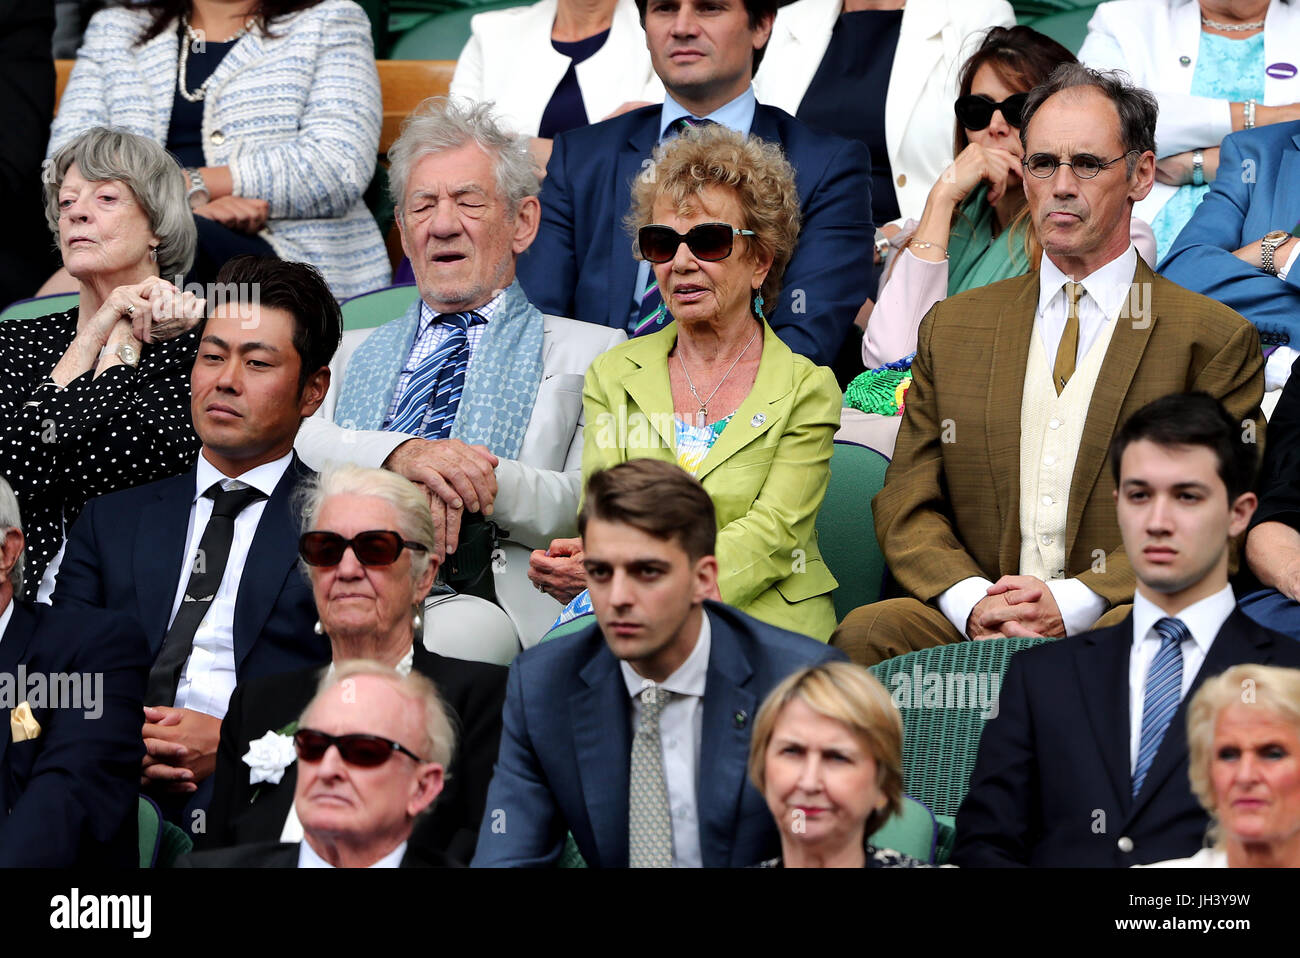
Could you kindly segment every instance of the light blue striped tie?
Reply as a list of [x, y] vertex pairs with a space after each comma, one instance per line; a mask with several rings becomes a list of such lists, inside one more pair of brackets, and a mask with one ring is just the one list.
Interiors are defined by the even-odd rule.
[[452, 328], [443, 342], [413, 373], [386, 429], [420, 436], [427, 439], [446, 439], [451, 431], [463, 389], [469, 359], [468, 328], [473, 313], [442, 314], [440, 320]]
[[1161, 638], [1161, 645], [1149, 668], [1146, 683], [1138, 755], [1132, 778], [1132, 793], [1134, 797], [1138, 795], [1170, 722], [1178, 708], [1181, 698], [1183, 663], [1181, 643], [1191, 637], [1188, 629], [1178, 618], [1163, 617], [1152, 626]]

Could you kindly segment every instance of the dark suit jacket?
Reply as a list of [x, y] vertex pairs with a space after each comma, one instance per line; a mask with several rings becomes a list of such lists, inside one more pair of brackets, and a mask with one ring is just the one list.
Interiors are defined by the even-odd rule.
[[[242, 760], [252, 742], [269, 731], [278, 731], [299, 717], [315, 694], [322, 670], [317, 667], [243, 682], [234, 691], [221, 733], [207, 833], [198, 837], [204, 849], [279, 839], [293, 801], [297, 763], [288, 766], [280, 783], [250, 785], [249, 768]], [[447, 852], [457, 861], [468, 862], [472, 857], [499, 741], [507, 672], [504, 667], [446, 657], [415, 646], [413, 668], [433, 681], [450, 710], [457, 733], [457, 746], [445, 786], [432, 813], [417, 820], [410, 843], [425, 850]]]
[[[175, 592], [188, 559], [184, 550], [196, 479], [193, 469], [180, 476], [91, 499], [71, 529], [52, 600], [57, 607], [73, 605], [107, 608], [133, 615], [143, 627], [155, 658], [168, 629]], [[242, 574], [233, 620], [235, 666], [239, 682], [327, 662], [331, 651], [326, 637], [313, 634], [317, 615], [310, 585], [297, 563], [298, 518], [289, 501], [296, 486], [313, 473], [295, 457], [264, 508]]]
[[1013, 655], [1002, 683], [997, 716], [985, 728], [970, 788], [957, 816], [953, 863], [963, 866], [1003, 866], [1010, 865], [1123, 867], [1191, 856], [1202, 847], [1209, 820], [1189, 788], [1186, 725], [1187, 704], [1205, 679], [1244, 662], [1300, 667], [1300, 642], [1262, 627], [1235, 608], [1222, 626], [1186, 696], [1173, 717], [1136, 799], [1131, 795], [1129, 669], [1132, 634], [1131, 618], [1116, 625], [1036, 647]]
[[[283, 843], [276, 841], [266, 841], [227, 848], [193, 852], [178, 859], [174, 867], [181, 868], [297, 868], [301, 843]], [[419, 848], [412, 842], [408, 846], [400, 863], [400, 868], [435, 867], [461, 867], [459, 863], [436, 851]]]
[[[526, 650], [510, 667], [501, 744], [473, 866], [552, 866], [560, 855], [569, 831], [590, 867], [628, 867], [628, 788], [632, 734], [630, 702], [618, 661], [610, 651], [598, 626]], [[752, 722], [767, 693], [784, 678], [803, 666], [844, 659], [843, 653], [806, 637], [769, 626], [722, 603], [705, 602], [712, 630], [704, 703], [697, 804], [702, 862], [707, 867], [744, 867], [774, 857], [779, 851], [778, 835], [764, 799], [747, 780], [746, 767]]]
[[[633, 240], [622, 225], [631, 203], [630, 185], [658, 142], [661, 105], [654, 105], [556, 136], [541, 194], [542, 221], [538, 237], [518, 262], [518, 277], [530, 300], [545, 312], [625, 330], [640, 266], [633, 254]], [[796, 248], [785, 272], [780, 302], [765, 306], [770, 325], [792, 350], [826, 366], [834, 359], [864, 301], [871, 294], [872, 238], [869, 155], [863, 144], [813, 130], [780, 109], [759, 104], [750, 130], [755, 136], [781, 145], [794, 169], [803, 220]]]
[[1268, 437], [1258, 482], [1259, 505], [1251, 520], [1251, 527], [1267, 521], [1279, 522], [1300, 530], [1300, 360], [1297, 360], [1270, 418]]
[[[1034, 272], [949, 297], [932, 308], [921, 324], [907, 403], [883, 489], [873, 500], [876, 534], [892, 574], [913, 597], [928, 603], [965, 577], [982, 576], [992, 581], [1020, 571], [1020, 450], [1023, 389], [1039, 293], [1039, 273]], [[1134, 279], [1133, 316], [1119, 316], [1090, 400], [1068, 496], [1064, 577], [1076, 577], [1113, 606], [1131, 601], [1135, 580], [1115, 519], [1114, 484], [1107, 460], [1109, 444], [1119, 425], [1148, 402], [1169, 394], [1203, 389], [1221, 402], [1236, 421], [1255, 420], [1258, 441], [1263, 441], [1263, 363], [1256, 328], [1230, 309], [1154, 275], [1139, 257]]]
[[[59, 610], [17, 602], [0, 644], [0, 674], [9, 690], [3, 696], [5, 718], [25, 700], [41, 730], [36, 737], [15, 743], [7, 719], [0, 733], [0, 807], [7, 811], [0, 823], [0, 867], [34, 866], [45, 867], [92, 866], [126, 868], [138, 867], [137, 811], [139, 770], [144, 751], [140, 733], [142, 700], [151, 657], [137, 625], [127, 617], [81, 610]], [[44, 688], [33, 683], [44, 675]]]
[[[1291, 231], [1300, 220], [1300, 120], [1231, 134], [1222, 141], [1219, 168], [1222, 172], [1174, 242], [1159, 271], [1178, 284], [1211, 297], [1240, 312], [1258, 326], [1263, 344], [1300, 347], [1300, 264], [1290, 270], [1285, 281], [1235, 257], [1233, 251], [1259, 240], [1271, 230]], [[1296, 245], [1294, 240], [1278, 252], [1288, 256]]]

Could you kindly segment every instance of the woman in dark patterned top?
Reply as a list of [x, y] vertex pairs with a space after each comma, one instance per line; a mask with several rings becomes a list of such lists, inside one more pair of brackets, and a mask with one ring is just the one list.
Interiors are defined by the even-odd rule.
[[180, 473], [189, 467], [198, 447], [189, 412], [189, 376], [196, 350], [203, 301], [161, 278], [185, 274], [193, 259], [196, 236], [180, 167], [161, 147], [140, 136], [94, 127], [57, 152], [44, 173], [47, 217], [68, 272], [80, 282], [78, 306], [68, 311], [39, 318], [0, 323], [0, 470], [16, 491], [27, 526], [27, 594], [35, 597], [43, 572], [60, 549], [65, 531], [90, 497]]
[[902, 720], [887, 691], [868, 671], [842, 661], [805, 668], [788, 677], [771, 692], [760, 709], [753, 730], [748, 767], [751, 780], [765, 798], [781, 835], [782, 857], [761, 863], [759, 867], [925, 867], [925, 863], [898, 852], [874, 847], [866, 840], [892, 815], [900, 811], [903, 796], [901, 766]]

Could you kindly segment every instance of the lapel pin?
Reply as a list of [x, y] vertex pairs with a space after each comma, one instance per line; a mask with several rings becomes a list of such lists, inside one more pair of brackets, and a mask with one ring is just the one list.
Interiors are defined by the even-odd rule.
[[765, 423], [766, 419], [765, 415], [761, 413], [756, 413], [751, 420], [751, 426], [754, 428], [759, 428]]
[[1181, 66], [1188, 67], [1191, 63], [1191, 59], [1188, 55], [1184, 55], [1179, 57], [1179, 62]]
[[733, 722], [736, 729], [744, 729], [747, 723], [748, 717], [747, 713], [743, 710], [737, 710], [733, 716]]

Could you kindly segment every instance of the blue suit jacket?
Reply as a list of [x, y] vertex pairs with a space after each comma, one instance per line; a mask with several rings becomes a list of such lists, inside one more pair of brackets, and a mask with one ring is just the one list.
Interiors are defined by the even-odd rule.
[[[659, 139], [660, 104], [565, 133], [555, 139], [541, 195], [542, 221], [538, 238], [519, 259], [517, 275], [530, 300], [545, 312], [620, 329], [627, 327], [639, 265], [633, 254], [633, 240], [622, 225], [630, 206], [630, 186]], [[770, 325], [792, 350], [826, 366], [832, 362], [871, 288], [873, 226], [871, 221], [870, 156], [864, 144], [815, 131], [780, 109], [758, 104], [751, 129], [752, 134], [781, 145], [795, 170], [803, 220], [796, 248], [785, 272], [779, 303], [765, 306]]]
[[[1259, 328], [1263, 346], [1286, 345], [1300, 349], [1300, 261], [1295, 264], [1284, 281], [1238, 259], [1232, 252], [1276, 229], [1291, 231], [1300, 221], [1300, 120], [1231, 134], [1222, 141], [1218, 174], [1212, 187], [1174, 243], [1158, 271], [1187, 288], [1220, 301], [1242, 314]], [[1296, 240], [1281, 252], [1289, 254]]]
[[1188, 703], [1205, 679], [1245, 662], [1300, 668], [1300, 643], [1259, 625], [1235, 608], [1221, 627], [1199, 671], [1169, 725], [1137, 797], [1131, 795], [1129, 675], [1132, 620], [1019, 652], [1011, 659], [1001, 686], [998, 715], [984, 729], [970, 788], [958, 812], [953, 863], [963, 866], [1123, 867], [1192, 856], [1201, 848], [1209, 820], [1189, 787], [1186, 727]]
[[[150, 663], [158, 655], [167, 631], [177, 586], [187, 560], [184, 551], [196, 479], [193, 469], [183, 475], [92, 499], [72, 526], [52, 599], [56, 607], [74, 605], [107, 608], [133, 615], [143, 628], [151, 650]], [[289, 502], [296, 485], [312, 474], [295, 456], [264, 508], [243, 570], [233, 620], [234, 656], [238, 682], [329, 662], [331, 654], [327, 638], [313, 634], [317, 616], [310, 585], [297, 564], [298, 519]]]
[[[41, 730], [36, 737], [15, 743], [7, 727], [0, 736], [0, 810], [0, 867], [60, 867], [85, 866], [128, 868], [138, 867], [137, 811], [139, 770], [144, 751], [141, 735], [141, 706], [151, 657], [137, 625], [124, 616], [78, 610], [62, 610], [15, 601], [12, 616], [0, 643], [0, 671], [13, 686], [13, 702], [5, 701], [3, 715], [26, 699]], [[50, 697], [56, 685], [81, 697], [53, 701]], [[34, 675], [46, 676], [45, 690], [33, 685]], [[52, 675], [78, 677], [74, 682], [49, 680]], [[25, 669], [26, 683], [18, 683], [18, 668]]]
[[[627, 867], [631, 730], [631, 707], [619, 665], [596, 624], [582, 631], [527, 650], [510, 666], [500, 748], [473, 863], [475, 867], [555, 865], [569, 831], [590, 867]], [[764, 800], [745, 776], [751, 728], [762, 699], [785, 677], [803, 666], [846, 658], [843, 653], [815, 640], [767, 625], [728, 606], [708, 600], [711, 642], [704, 698], [697, 804], [702, 862], [707, 867], [745, 867], [779, 854], [779, 837]]]

